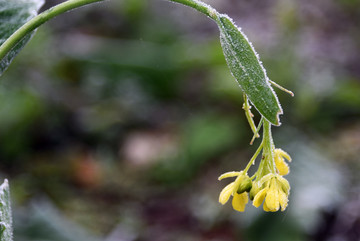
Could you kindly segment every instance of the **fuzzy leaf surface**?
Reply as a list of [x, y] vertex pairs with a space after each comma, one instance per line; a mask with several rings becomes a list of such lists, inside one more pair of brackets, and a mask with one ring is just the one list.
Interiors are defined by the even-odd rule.
[[10, 192], [8, 183], [9, 182], [5, 179], [4, 183], [0, 186], [0, 240], [3, 241], [11, 241], [13, 240], [12, 235], [13, 231], [12, 226], [12, 218], [11, 209]]
[[232, 21], [227, 15], [217, 14], [215, 21], [217, 22], [220, 30], [220, 40], [227, 63], [231, 72], [248, 98], [257, 110], [268, 120], [275, 125], [279, 125], [279, 115], [282, 114], [282, 110], [279, 101], [268, 80], [265, 69], [260, 60], [252, 45], [241, 31]]
[[232, 74], [239, 84], [244, 93], [245, 93], [252, 104], [258, 111], [263, 116], [274, 125], [280, 125], [279, 116], [282, 112], [281, 106], [275, 93], [270, 85], [266, 72], [255, 50], [246, 37], [227, 15], [218, 13], [214, 8], [198, 0], [169, 0], [171, 1], [180, 3], [193, 8], [205, 14], [216, 22], [220, 31], [220, 40], [224, 55], [230, 70]]
[[[45, 1], [42, 0], [0, 0], [0, 46], [19, 28], [28, 21], [32, 18], [36, 16], [38, 11]], [[31, 38], [35, 31], [33, 31], [26, 35], [21, 41], [17, 43], [15, 47], [10, 50], [0, 61], [0, 75], [5, 71], [15, 57]]]

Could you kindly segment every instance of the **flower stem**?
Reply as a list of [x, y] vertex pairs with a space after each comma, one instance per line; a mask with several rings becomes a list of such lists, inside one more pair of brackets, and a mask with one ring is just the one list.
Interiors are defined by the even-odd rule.
[[244, 170], [245, 173], [247, 173], [247, 172], [251, 166], [252, 165], [253, 165], [255, 160], [259, 154], [263, 147], [263, 141], [262, 141], [258, 148], [253, 156], [250, 160], [245, 169]]
[[0, 47], [0, 59], [3, 59], [7, 55], [9, 51], [15, 47], [18, 42], [22, 40], [25, 36], [37, 28], [44, 23], [53, 18], [63, 13], [76, 8], [92, 3], [96, 2], [105, 1], [103, 0], [71, 0], [64, 2], [53, 7], [45, 11], [31, 19], [11, 35]]
[[271, 128], [271, 124], [269, 121], [265, 120], [263, 122], [263, 127], [264, 149], [263, 154], [265, 157], [265, 161], [269, 170], [269, 171], [274, 173], [276, 172], [275, 168], [274, 159], [274, 155], [273, 151], [274, 149], [274, 145], [272, 137]]
[[269, 173], [276, 173], [275, 165], [274, 160], [274, 155], [273, 151], [274, 149], [274, 145], [271, 132], [271, 124], [268, 120], [264, 119], [263, 122], [263, 141], [262, 139], [263, 149], [262, 157], [257, 173], [256, 171], [256, 176], [258, 177], [262, 177]]

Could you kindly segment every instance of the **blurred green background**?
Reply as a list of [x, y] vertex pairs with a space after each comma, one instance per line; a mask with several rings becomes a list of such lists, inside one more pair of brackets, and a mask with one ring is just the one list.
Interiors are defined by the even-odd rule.
[[[275, 144], [290, 153], [293, 159], [288, 177], [292, 187], [289, 206], [285, 212], [267, 213], [248, 204], [245, 214], [233, 211], [230, 204], [221, 207], [217, 198], [226, 181], [218, 182], [217, 177], [224, 172], [243, 169], [260, 142], [248, 145], [252, 136], [242, 109], [242, 93], [227, 68], [219, 42], [217, 27], [212, 21], [194, 10], [162, 0], [111, 0], [67, 13], [43, 25], [3, 76], [0, 85], [0, 177], [9, 179], [12, 193], [15, 233], [15, 240], [67, 241], [98, 240], [112, 241], [243, 240], [257, 241], [320, 240], [360, 241], [360, 161], [360, 2], [356, 0], [281, 0], [261, 1], [237, 0], [207, 1], [221, 12], [228, 13], [247, 35], [260, 55], [270, 79], [294, 91], [294, 98], [276, 89], [284, 110], [281, 128], [273, 128]], [[46, 1], [43, 11], [61, 1]]]

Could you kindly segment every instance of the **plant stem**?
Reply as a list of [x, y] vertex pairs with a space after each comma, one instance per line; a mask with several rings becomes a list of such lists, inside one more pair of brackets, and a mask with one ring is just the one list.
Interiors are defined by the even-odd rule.
[[254, 134], [255, 138], [259, 137], [258, 132], [257, 134], [257, 129], [254, 122], [253, 118], [253, 114], [251, 112], [251, 107], [248, 101], [248, 99], [245, 93], [243, 95], [244, 101], [243, 108], [245, 112], [246, 117], [251, 128]]
[[262, 145], [263, 149], [261, 162], [260, 162], [258, 170], [255, 175], [260, 178], [264, 176], [269, 173], [276, 173], [275, 165], [274, 160], [274, 156], [273, 152], [274, 146], [271, 131], [271, 124], [268, 120], [264, 119], [263, 122], [263, 136]]
[[289, 94], [293, 97], [294, 97], [294, 93], [291, 91], [285, 88], [273, 81], [269, 80], [270, 83], [281, 90]]
[[258, 134], [262, 125], [264, 117], [262, 115], [259, 123], [258, 126], [259, 127], [257, 127], [253, 137], [251, 140], [250, 145], [252, 145], [256, 137], [259, 136]]
[[180, 3], [187, 6], [191, 7], [203, 13], [209, 17], [213, 19], [214, 19], [217, 12], [217, 11], [208, 5], [200, 1], [196, 0], [168, 0], [170, 1]]
[[263, 122], [263, 133], [264, 143], [263, 156], [265, 156], [264, 162], [266, 163], [266, 167], [268, 170], [269, 171], [274, 173], [276, 172], [275, 168], [274, 159], [274, 155], [273, 151], [274, 149], [274, 145], [272, 137], [271, 128], [271, 123], [267, 120], [265, 119]]
[[18, 42], [22, 40], [25, 36], [37, 28], [44, 23], [53, 18], [63, 13], [76, 8], [89, 4], [96, 2], [105, 1], [103, 0], [70, 0], [65, 2], [64, 2], [53, 7], [45, 11], [31, 19], [10, 36], [0, 47], [0, 59], [3, 59], [11, 49], [15, 47]]
[[254, 164], [255, 160], [259, 154], [263, 147], [263, 141], [262, 141], [258, 148], [253, 156], [250, 160], [245, 169], [244, 170], [245, 173], [247, 173], [247, 172], [251, 166], [252, 165]]

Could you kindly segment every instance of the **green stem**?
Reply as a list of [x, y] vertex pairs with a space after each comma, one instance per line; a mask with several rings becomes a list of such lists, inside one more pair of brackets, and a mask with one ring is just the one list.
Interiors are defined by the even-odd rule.
[[276, 173], [275, 165], [274, 160], [274, 152], [273, 154], [274, 145], [271, 132], [271, 124], [268, 120], [264, 119], [263, 122], [263, 142], [262, 140], [263, 146], [263, 150], [262, 157], [257, 173], [256, 171], [256, 176], [261, 178], [262, 177], [269, 173]]
[[245, 112], [246, 117], [251, 128], [254, 134], [255, 138], [259, 137], [258, 133], [257, 132], [256, 133], [257, 129], [255, 125], [253, 118], [253, 114], [251, 112], [251, 107], [249, 103], [248, 99], [245, 93], [243, 95], [244, 101], [243, 108]]
[[200, 1], [196, 0], [168, 0], [170, 1], [180, 3], [187, 6], [191, 7], [203, 13], [209, 17], [215, 20], [217, 11], [213, 8], [206, 4]]
[[273, 81], [269, 80], [270, 83], [281, 90], [289, 94], [293, 97], [294, 97], [294, 93], [291, 91], [285, 88]]
[[15, 32], [1, 45], [0, 50], [0, 59], [3, 59], [11, 49], [13, 49], [19, 41], [20, 41], [28, 34], [37, 28], [44, 23], [53, 18], [63, 13], [76, 8], [92, 3], [96, 2], [105, 1], [103, 0], [70, 0], [65, 2], [64, 2], [53, 7], [43, 12], [30, 20], [21, 27]]
[[265, 120], [263, 122], [264, 147], [264, 151], [263, 154], [265, 157], [264, 161], [265, 161], [268, 171], [275, 173], [276, 172], [275, 168], [274, 159], [274, 155], [273, 151], [274, 149], [274, 145], [272, 137], [271, 128], [271, 124], [269, 121]]
[[253, 137], [251, 140], [250, 145], [252, 145], [256, 137], [259, 136], [258, 134], [262, 125], [264, 117], [262, 116], [258, 125], [258, 127], [257, 127]]
[[245, 173], [247, 173], [247, 172], [251, 166], [252, 165], [253, 165], [255, 160], [259, 154], [263, 147], [263, 141], [262, 141], [258, 148], [253, 156], [250, 160], [245, 169], [244, 170]]

